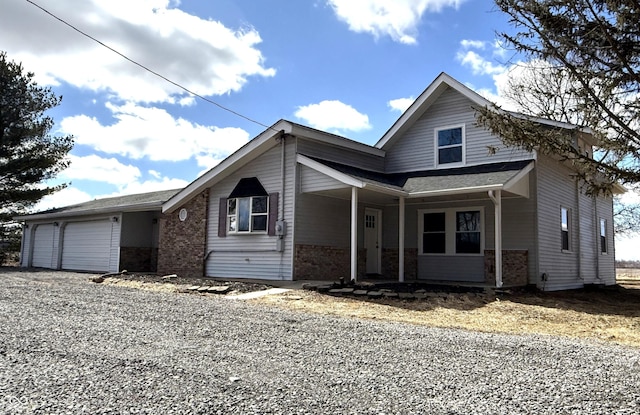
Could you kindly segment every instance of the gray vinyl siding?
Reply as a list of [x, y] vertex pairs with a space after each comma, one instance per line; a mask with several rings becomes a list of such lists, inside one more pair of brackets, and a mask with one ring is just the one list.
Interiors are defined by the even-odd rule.
[[379, 171], [383, 171], [384, 167], [384, 158], [377, 156], [344, 148], [326, 144], [302, 138], [298, 138], [297, 143], [297, 152], [304, 155], [349, 165], [369, 170]]
[[302, 193], [297, 195], [296, 206], [296, 219], [295, 223], [296, 235], [295, 244], [341, 247], [350, 247], [351, 211], [351, 202], [347, 200]]
[[[568, 168], [547, 157], [539, 157], [537, 165], [538, 189], [538, 218], [539, 272], [547, 275], [547, 281], [538, 281], [538, 286], [546, 290], [554, 290], [573, 289], [582, 287], [584, 282], [580, 275], [580, 266], [585, 262], [579, 260], [579, 247], [578, 238], [580, 221], [578, 217], [577, 192], [575, 181], [570, 177], [571, 172]], [[563, 252], [561, 242], [561, 207], [570, 208], [570, 250]], [[581, 228], [583, 235], [586, 230]]]
[[516, 197], [503, 197], [502, 204], [502, 238], [503, 250], [526, 250], [528, 254], [528, 280], [530, 284], [536, 284], [538, 271], [537, 266], [538, 250], [536, 232], [537, 223], [536, 220], [536, 194], [535, 171], [529, 174], [529, 182], [530, 198]]
[[324, 174], [305, 166], [300, 166], [300, 192], [317, 192], [327, 190], [339, 189], [348, 187], [348, 186]]
[[[484, 282], [484, 255], [474, 255], [454, 254], [440, 255], [430, 254], [426, 255], [418, 253], [418, 278], [427, 280], [469, 282]], [[454, 200], [447, 202], [416, 204], [409, 202], [406, 207], [406, 248], [418, 248], [422, 233], [419, 228], [419, 215], [421, 210], [436, 210], [474, 208], [482, 208], [484, 213], [481, 219], [483, 230], [482, 236], [484, 243], [484, 249], [493, 249], [494, 243], [494, 211], [493, 204], [485, 194], [478, 194], [469, 201], [459, 200]], [[397, 241], [397, 235], [386, 240], [383, 234], [385, 246], [393, 240]]]
[[[295, 144], [287, 141], [286, 148], [285, 193], [283, 198], [281, 187], [281, 148], [276, 146], [214, 185], [210, 190], [207, 237], [207, 253], [205, 271], [207, 276], [216, 277], [253, 278], [276, 280], [282, 279], [287, 280], [293, 279], [291, 262], [292, 256], [294, 187], [295, 175], [292, 170], [295, 166]], [[229, 234], [225, 237], [218, 237], [219, 205], [220, 198], [227, 198], [241, 178], [256, 177], [268, 193], [279, 193], [278, 208], [284, 203], [285, 220], [287, 221], [287, 230], [284, 240], [284, 252], [277, 252], [277, 237], [264, 234]]]
[[[611, 197], [597, 197], [597, 239], [597, 268], [600, 279], [595, 281], [598, 283], [603, 283], [606, 285], [613, 285], [616, 283], [615, 268], [614, 226], [613, 221], [613, 201]], [[607, 223], [606, 235], [607, 237], [607, 254], [600, 253], [599, 242], [599, 218], [606, 219]]]
[[[506, 147], [497, 137], [492, 135], [485, 129], [476, 125], [475, 116], [471, 101], [449, 87], [413, 126], [409, 128], [404, 134], [386, 147], [386, 171], [390, 173], [431, 169], [436, 167], [434, 158], [435, 144], [434, 132], [436, 128], [465, 126], [465, 143], [466, 165], [475, 165], [529, 159], [533, 157], [530, 153], [520, 150]], [[489, 145], [497, 150], [495, 154], [489, 155], [488, 149]]]

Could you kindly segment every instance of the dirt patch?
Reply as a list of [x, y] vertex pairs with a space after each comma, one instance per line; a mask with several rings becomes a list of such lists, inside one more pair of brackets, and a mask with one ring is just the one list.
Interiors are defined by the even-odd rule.
[[468, 293], [447, 293], [422, 300], [381, 299], [375, 300], [332, 296], [306, 291], [295, 291], [273, 296], [261, 297], [253, 302], [308, 312], [406, 323], [439, 327], [457, 328], [484, 332], [522, 334], [540, 334], [592, 339], [640, 347], [640, 290], [619, 286], [608, 289], [578, 290], [552, 293], [534, 292], [505, 293], [491, 296]]
[[204, 286], [208, 287], [219, 286], [230, 286], [228, 293], [232, 295], [264, 290], [271, 288], [271, 286], [265, 284], [230, 281], [215, 280], [210, 278], [189, 278], [179, 277], [159, 276], [152, 274], [134, 274], [128, 273], [126, 274], [113, 275], [105, 278], [103, 283], [133, 288], [165, 292], [189, 292], [188, 288], [194, 286]]

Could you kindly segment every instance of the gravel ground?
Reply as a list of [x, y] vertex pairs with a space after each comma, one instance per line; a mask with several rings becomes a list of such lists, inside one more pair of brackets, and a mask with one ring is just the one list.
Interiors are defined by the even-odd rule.
[[0, 268], [0, 413], [183, 414], [291, 414], [314, 413], [367, 414], [522, 414], [636, 414], [640, 412], [640, 349], [548, 337], [496, 335], [290, 312], [210, 295], [153, 292], [91, 283], [87, 274], [55, 272], [23, 272]]

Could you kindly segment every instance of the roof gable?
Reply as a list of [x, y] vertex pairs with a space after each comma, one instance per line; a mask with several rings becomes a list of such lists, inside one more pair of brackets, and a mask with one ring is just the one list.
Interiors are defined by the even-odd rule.
[[484, 106], [491, 105], [491, 102], [481, 96], [447, 74], [443, 72], [428, 86], [405, 112], [400, 117], [374, 146], [377, 148], [384, 148], [389, 145], [409, 128], [433, 105], [443, 92], [449, 88], [453, 89], [467, 98], [479, 106]]

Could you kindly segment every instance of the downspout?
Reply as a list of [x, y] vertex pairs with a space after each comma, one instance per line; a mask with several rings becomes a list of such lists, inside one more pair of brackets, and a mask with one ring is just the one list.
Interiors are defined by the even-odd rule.
[[501, 190], [491, 190], [487, 193], [494, 205], [495, 239], [495, 245], [494, 249], [495, 255], [495, 270], [496, 288], [501, 288], [503, 284], [502, 261], [502, 220], [501, 197]]
[[594, 230], [595, 250], [595, 254], [594, 258], [595, 260], [595, 264], [596, 278], [601, 280], [600, 273], [600, 257], [601, 253], [600, 242], [600, 221], [598, 215], [597, 203], [597, 199], [595, 195], [593, 197], [593, 204], [595, 225]]
[[286, 133], [282, 130], [279, 138], [281, 149], [281, 196], [280, 196], [282, 203], [280, 203], [280, 220], [284, 222], [284, 207], [285, 185], [285, 139]]
[[[279, 210], [279, 221], [284, 229], [286, 225], [284, 221], [285, 211], [284, 204], [285, 206], [285, 150], [286, 152], [285, 139], [286, 135], [283, 129], [281, 130], [279, 138], [281, 150], [281, 182]], [[277, 249], [280, 253], [280, 279], [284, 279], [284, 271], [283, 273], [284, 265], [284, 243], [285, 233], [283, 228], [283, 232], [279, 234], [277, 232]]]
[[[577, 176], [575, 181], [576, 201], [576, 213], [577, 219], [575, 228], [576, 232], [577, 241], [577, 260], [578, 278], [584, 281], [584, 277], [582, 274], [582, 261], [581, 248], [582, 240], [580, 234], [581, 226], [580, 197], [580, 193], [579, 184]], [[572, 224], [572, 218], [569, 219], [569, 226], [573, 225]], [[571, 228], [570, 230], [570, 236], [571, 234]], [[570, 244], [571, 247], [571, 241]]]

